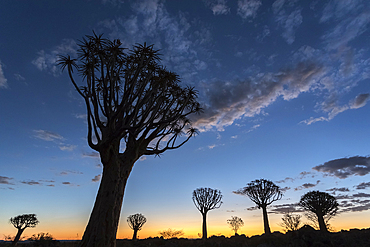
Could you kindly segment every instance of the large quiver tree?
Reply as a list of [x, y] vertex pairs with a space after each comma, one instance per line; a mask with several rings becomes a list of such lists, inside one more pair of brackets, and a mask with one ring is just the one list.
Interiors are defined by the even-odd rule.
[[325, 192], [316, 191], [312, 191], [307, 193], [302, 196], [298, 205], [304, 208], [304, 209], [313, 213], [317, 216], [317, 220], [319, 224], [320, 231], [327, 232], [327, 225], [325, 221], [324, 216], [330, 218], [335, 216], [338, 210], [339, 205], [335, 197]]
[[19, 215], [10, 219], [10, 223], [18, 230], [16, 235], [12, 243], [12, 246], [16, 246], [22, 234], [26, 228], [34, 228], [39, 222], [36, 216], [36, 214], [22, 214], [24, 215]]
[[[196, 134], [196, 130], [191, 126], [187, 116], [202, 111], [197, 100], [197, 92], [191, 87], [181, 88], [178, 75], [165, 69], [159, 62], [158, 51], [154, 50], [153, 46], [137, 45], [126, 54], [119, 40], [111, 41], [95, 34], [92, 36], [87, 36], [79, 43], [78, 59], [73, 59], [68, 56], [60, 56], [59, 63], [62, 69], [67, 69], [69, 77], [76, 90], [84, 100], [87, 108], [88, 134], [87, 138], [90, 148], [99, 152], [103, 168], [102, 179], [90, 219], [81, 242], [81, 246], [103, 246], [107, 247], [115, 246], [116, 235], [126, 182], [134, 164], [142, 155], [159, 155], [167, 150], [176, 149], [180, 147]], [[74, 76], [74, 68], [83, 77], [83, 87], [77, 83]], [[179, 138], [185, 132], [185, 137]]]
[[208, 188], [199, 188], [195, 190], [194, 189], [192, 199], [197, 209], [199, 210], [202, 215], [203, 220], [202, 227], [202, 239], [207, 239], [207, 228], [206, 219], [208, 211], [219, 208], [221, 206], [222, 202], [222, 195], [220, 190]]
[[271, 181], [264, 179], [258, 179], [247, 184], [247, 186], [242, 188], [237, 191], [233, 193], [247, 196], [256, 204], [259, 209], [262, 209], [263, 213], [264, 230], [265, 234], [270, 234], [271, 232], [269, 225], [267, 210], [267, 206], [268, 206], [274, 202], [281, 199], [283, 194], [282, 193], [279, 186], [276, 185]]

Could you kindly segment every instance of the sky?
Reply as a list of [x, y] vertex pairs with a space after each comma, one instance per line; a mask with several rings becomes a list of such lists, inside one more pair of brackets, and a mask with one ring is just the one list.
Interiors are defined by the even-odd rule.
[[197, 188], [206, 187], [220, 190], [223, 196], [221, 208], [208, 212], [208, 235], [233, 235], [226, 222], [232, 215], [242, 218], [245, 224], [239, 232], [250, 236], [263, 233], [262, 213], [249, 198], [232, 193], [255, 179], [269, 179], [284, 191], [284, 196], [268, 208], [271, 231], [283, 231], [279, 224], [285, 212], [304, 214], [297, 205], [302, 195], [315, 189], [335, 196], [339, 203], [339, 214], [329, 222], [335, 230], [369, 227], [370, 207], [370, 153], [369, 148], [370, 126], [369, 102], [370, 94], [370, 2], [366, 0], [275, 0], [166, 0], [111, 0], [45, 1], [3, 0], [0, 9], [0, 199], [0, 235], [16, 235], [16, 230], [9, 222], [10, 218], [21, 214], [36, 213], [40, 222], [36, 228], [26, 229], [23, 235], [28, 237], [38, 232], [48, 232], [58, 239], [80, 239], [87, 223], [99, 185], [102, 169], [98, 154], [88, 147], [85, 105], [68, 78], [55, 64], [59, 55], [77, 56], [79, 40], [94, 32], [110, 39], [120, 39], [124, 47], [129, 48], [138, 43], [154, 44], [154, 48], [160, 49], [162, 65], [180, 76], [182, 85], [194, 86], [199, 92], [199, 100], [204, 108], [204, 113], [192, 119], [200, 133], [179, 149], [168, 151], [159, 157], [143, 156], [134, 166], [126, 188], [117, 238], [131, 238], [133, 233], [125, 221], [128, 216], [137, 213], [145, 215], [147, 222], [138, 234], [139, 238], [158, 236], [158, 232], [170, 228], [184, 231], [185, 237], [196, 238], [201, 231], [202, 217], [192, 202], [192, 192]]

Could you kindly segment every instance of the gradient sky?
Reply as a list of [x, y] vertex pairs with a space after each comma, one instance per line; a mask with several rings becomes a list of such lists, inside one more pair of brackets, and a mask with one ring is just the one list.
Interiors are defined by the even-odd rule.
[[126, 219], [129, 214], [142, 213], [147, 217], [147, 223], [138, 234], [140, 238], [157, 236], [159, 231], [170, 228], [184, 231], [186, 237], [196, 237], [201, 231], [201, 215], [194, 206], [191, 197], [193, 190], [202, 186], [222, 190], [223, 202], [221, 208], [208, 212], [208, 235], [219, 234], [229, 236], [233, 233], [225, 221], [233, 216], [241, 217], [246, 223], [240, 232], [249, 236], [263, 233], [262, 214], [248, 198], [231, 193], [254, 179], [265, 178], [273, 181], [285, 191], [283, 198], [268, 209], [272, 231], [283, 230], [278, 224], [285, 211], [302, 213], [296, 204], [304, 193], [313, 190], [325, 191], [336, 196], [340, 204], [340, 214], [330, 221], [335, 230], [354, 228], [368, 228], [370, 215], [370, 159], [369, 155], [370, 119], [368, 100], [370, 96], [370, 2], [366, 0], [315, 0], [311, 1], [285, 0], [268, 1], [260, 0], [146, 0], [136, 1], [116, 0], [40, 1], [3, 0], [0, 9], [0, 199], [0, 235], [16, 235], [16, 229], [8, 223], [10, 218], [20, 214], [36, 213], [41, 223], [35, 228], [25, 230], [24, 237], [40, 232], [48, 232], [58, 239], [74, 239], [82, 236], [94, 202], [102, 170], [98, 154], [88, 147], [86, 137], [85, 105], [64, 73], [55, 64], [58, 54], [76, 56], [78, 40], [94, 31], [112, 39], [119, 38], [125, 47], [129, 48], [136, 43], [146, 42], [161, 50], [162, 64], [180, 75], [184, 85], [195, 86], [206, 111], [192, 122], [202, 132], [179, 149], [166, 152], [160, 157], [143, 157], [136, 163], [128, 181], [117, 238], [131, 238], [132, 230], [127, 226]]

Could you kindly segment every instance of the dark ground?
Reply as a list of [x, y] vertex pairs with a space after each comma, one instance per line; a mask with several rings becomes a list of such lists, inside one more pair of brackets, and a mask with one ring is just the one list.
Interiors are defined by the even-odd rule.
[[[217, 237], [213, 236], [205, 241], [198, 239], [188, 239], [180, 238], [170, 239], [152, 238], [134, 241], [130, 240], [117, 240], [117, 247], [155, 247], [159, 246], [164, 247], [186, 247], [190, 246], [195, 247], [327, 247], [370, 247], [370, 228], [361, 230], [357, 229], [352, 229], [348, 231], [342, 231], [334, 233], [323, 233], [316, 231], [309, 227], [304, 227], [295, 232], [290, 232], [283, 234], [279, 232], [275, 232], [268, 236], [266, 235], [247, 237], [243, 235], [235, 236], [228, 238], [221, 236]], [[78, 247], [78, 241], [75, 242], [65, 242], [43, 243], [21, 243], [17, 245], [21, 247], [31, 246], [50, 247]], [[0, 247], [10, 246], [10, 244], [0, 243]]]

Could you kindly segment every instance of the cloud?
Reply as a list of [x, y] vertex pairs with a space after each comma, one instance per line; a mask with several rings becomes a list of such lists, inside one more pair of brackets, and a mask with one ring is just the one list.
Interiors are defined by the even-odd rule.
[[14, 78], [15, 76], [16, 80], [21, 81], [25, 81], [25, 78], [19, 74], [17, 72], [15, 75], [14, 73]]
[[370, 194], [368, 193], [364, 193], [360, 192], [362, 193], [353, 194], [352, 196], [355, 198], [365, 198], [363, 197], [367, 198], [365, 197], [370, 197]]
[[101, 178], [101, 177], [100, 173], [99, 175], [96, 175], [92, 180], [92, 182], [99, 182]]
[[61, 74], [61, 70], [60, 69], [57, 65], [58, 56], [61, 55], [71, 55], [71, 57], [76, 57], [77, 53], [77, 45], [75, 41], [70, 39], [64, 39], [61, 43], [61, 44], [55, 47], [51, 51], [47, 52], [43, 50], [39, 51], [38, 54], [37, 58], [35, 58], [32, 62], [32, 64], [36, 66], [36, 68], [40, 70], [41, 71], [47, 71], [51, 73], [55, 76], [57, 76]]
[[100, 154], [97, 152], [92, 152], [88, 153], [84, 153], [83, 152], [82, 157], [97, 158], [100, 158]]
[[358, 185], [354, 187], [357, 189], [365, 189], [369, 187], [370, 187], [370, 182], [363, 182]]
[[5, 184], [14, 185], [14, 183], [10, 182], [14, 179], [9, 177], [4, 176], [0, 176], [0, 184]]
[[276, 20], [283, 29], [282, 36], [288, 44], [292, 44], [295, 40], [295, 32], [302, 23], [303, 18], [300, 9], [296, 9], [296, 10], [292, 12], [288, 15], [284, 14], [279, 15], [276, 19]]
[[72, 151], [77, 147], [74, 145], [62, 145], [58, 147], [61, 149], [59, 150], [66, 151]]
[[270, 105], [280, 97], [287, 101], [298, 97], [300, 93], [308, 92], [312, 89], [323, 74], [325, 69], [318, 64], [308, 61], [298, 63], [294, 68], [283, 69], [276, 73], [261, 73], [256, 76], [244, 80], [228, 81], [215, 81], [202, 85], [204, 92], [206, 101], [203, 114], [197, 116], [193, 116], [193, 124], [202, 131], [209, 130], [215, 128], [220, 131], [224, 130], [224, 127], [233, 124], [235, 120], [245, 117], [252, 117], [263, 112], [263, 109]]
[[256, 15], [259, 8], [262, 4], [263, 3], [259, 0], [238, 0], [238, 5], [237, 14], [240, 16], [244, 19], [250, 18], [254, 18]]
[[323, 172], [323, 173], [343, 179], [353, 175], [362, 176], [366, 175], [366, 174], [370, 173], [370, 157], [358, 156], [352, 156], [354, 157], [336, 159], [324, 163], [324, 164], [313, 167], [313, 169], [319, 172]]
[[76, 171], [67, 170], [60, 172], [59, 175], [63, 175], [76, 174], [84, 174], [82, 172]]
[[63, 140], [64, 138], [60, 135], [56, 133], [50, 131], [44, 130], [34, 130], [35, 134], [34, 137], [35, 137], [42, 140], [47, 141]]
[[0, 89], [3, 88], [8, 88], [8, 86], [7, 79], [5, 78], [3, 70], [1, 60], [0, 63]]
[[344, 187], [340, 187], [342, 188], [334, 188], [328, 189], [325, 191], [327, 191], [333, 192], [334, 196], [337, 191], [342, 192], [349, 192], [349, 189]]
[[63, 185], [71, 185], [71, 183], [69, 182], [62, 182]]
[[276, 183], [285, 183], [289, 181], [290, 182], [294, 182], [294, 179], [289, 177], [286, 177], [286, 178], [282, 180], [276, 181]]
[[32, 180], [30, 181], [22, 181], [21, 183], [29, 185], [40, 185], [40, 183], [36, 181]]
[[226, 5], [227, 1], [225, 0], [203, 0], [203, 1], [207, 7], [211, 9], [214, 15], [225, 15], [230, 13], [230, 8]]
[[309, 183], [305, 183], [300, 186], [296, 187], [294, 190], [296, 191], [306, 189], [312, 188], [316, 186], [320, 183], [320, 180], [317, 180], [316, 184]]
[[362, 107], [365, 106], [370, 96], [370, 94], [368, 93], [364, 94], [361, 94], [357, 95], [355, 99], [350, 103], [350, 108], [353, 109], [357, 109]]
[[299, 207], [297, 202], [292, 204], [288, 204], [272, 205], [270, 210], [268, 210], [272, 213], [278, 214], [295, 213], [303, 212], [304, 211], [303, 208]]

